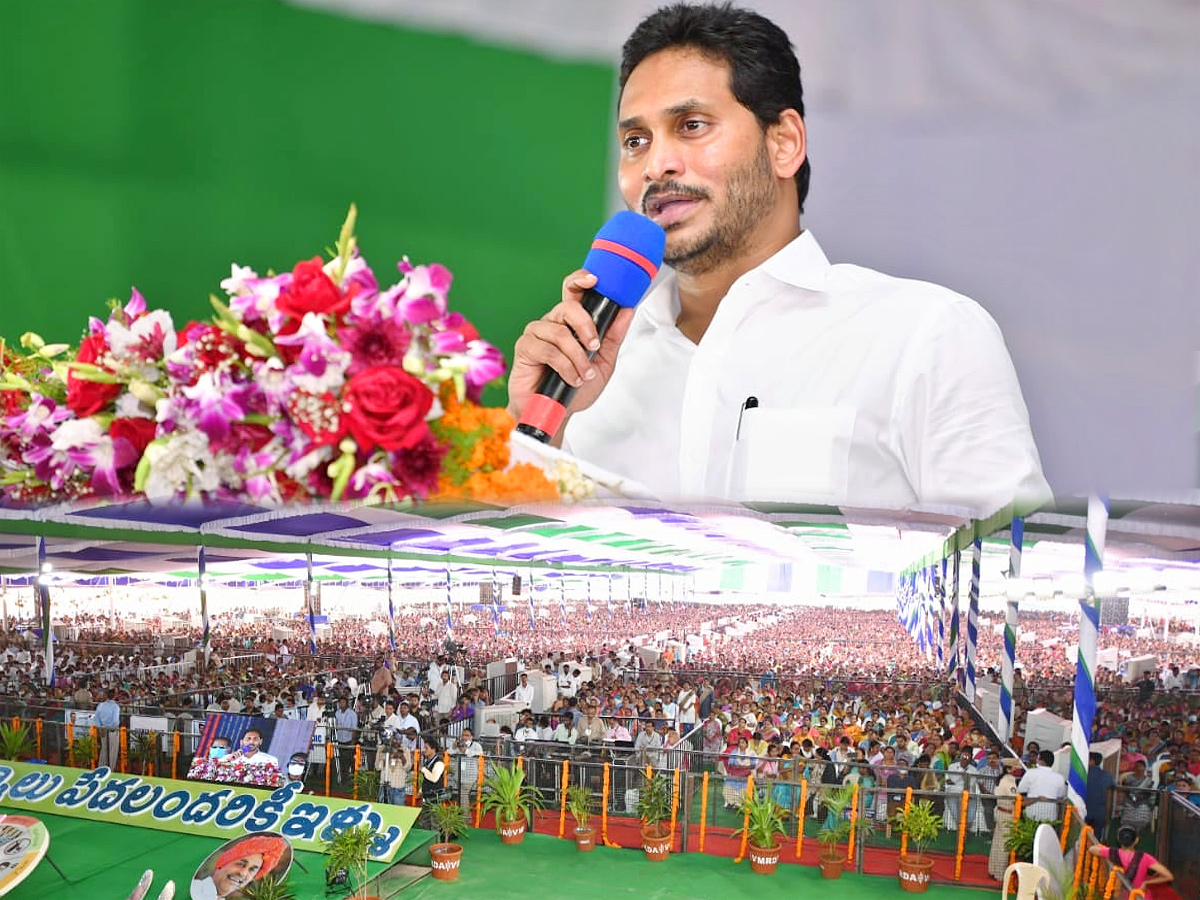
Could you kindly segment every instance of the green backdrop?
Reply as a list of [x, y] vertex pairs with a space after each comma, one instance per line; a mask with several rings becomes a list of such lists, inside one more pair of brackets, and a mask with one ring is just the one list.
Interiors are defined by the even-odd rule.
[[508, 356], [523, 325], [556, 301], [562, 276], [579, 265], [604, 212], [613, 74], [609, 67], [555, 62], [449, 37], [349, 19], [263, 0], [0, 0], [0, 336], [12, 341], [30, 329], [51, 340], [78, 341], [90, 314], [103, 315], [108, 297], [127, 298], [131, 284], [182, 321], [210, 314], [207, 299], [233, 263], [280, 270], [331, 245], [350, 202], [358, 203], [361, 246], [383, 284], [395, 280], [394, 262], [405, 253], [415, 262], [443, 262], [457, 276], [450, 301]]

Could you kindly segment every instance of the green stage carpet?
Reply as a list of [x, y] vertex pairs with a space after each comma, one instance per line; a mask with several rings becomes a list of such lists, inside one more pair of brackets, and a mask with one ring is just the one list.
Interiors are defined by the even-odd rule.
[[[782, 865], [774, 877], [753, 876], [746, 861], [736, 866], [727, 858], [697, 854], [675, 855], [660, 865], [646, 861], [640, 851], [600, 848], [589, 854], [579, 854], [571, 842], [544, 835], [530, 835], [520, 847], [504, 847], [492, 831], [474, 830], [466, 841], [461, 874], [456, 883], [440, 883], [427, 878], [399, 893], [400, 900], [431, 898], [472, 898], [476, 900], [525, 900], [553, 885], [553, 895], [580, 900], [607, 900], [625, 895], [650, 900], [761, 900], [764, 890], [785, 896], [835, 896], [840, 900], [877, 900], [909, 896], [899, 890], [896, 878], [846, 875], [834, 883], [824, 881], [814, 866]], [[168, 878], [176, 880], [178, 898], [187, 898], [191, 876], [198, 865], [221, 841], [65, 817], [41, 816], [52, 834], [50, 854], [71, 881], [63, 882], [46, 861], [9, 896], [15, 900], [123, 900], [146, 868], [153, 868], [156, 876], [151, 900]], [[322, 855], [303, 852], [296, 854], [309, 873], [292, 866], [292, 879], [299, 900], [324, 899]], [[398, 861], [411, 853], [413, 862], [428, 865], [427, 832], [412, 832], [399, 852]], [[974, 890], [933, 885], [928, 894], [930, 900], [984, 896]]]

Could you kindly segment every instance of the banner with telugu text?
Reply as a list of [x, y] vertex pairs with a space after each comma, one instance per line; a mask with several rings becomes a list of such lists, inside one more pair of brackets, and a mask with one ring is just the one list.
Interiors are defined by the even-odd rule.
[[112, 772], [106, 767], [89, 770], [7, 761], [0, 765], [0, 806], [23, 810], [226, 839], [245, 834], [272, 831], [285, 835], [296, 849], [319, 852], [336, 831], [368, 822], [379, 834], [371, 850], [372, 860], [392, 861], [419, 814], [416, 808], [302, 794], [300, 783], [291, 782], [274, 791], [227, 785], [202, 784]]

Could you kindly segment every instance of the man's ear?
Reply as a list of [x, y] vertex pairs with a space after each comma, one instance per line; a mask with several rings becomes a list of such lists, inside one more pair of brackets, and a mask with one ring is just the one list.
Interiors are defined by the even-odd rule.
[[785, 109], [780, 113], [778, 121], [768, 126], [766, 135], [768, 154], [773, 173], [780, 179], [792, 179], [806, 159], [807, 146], [805, 122], [794, 109]]

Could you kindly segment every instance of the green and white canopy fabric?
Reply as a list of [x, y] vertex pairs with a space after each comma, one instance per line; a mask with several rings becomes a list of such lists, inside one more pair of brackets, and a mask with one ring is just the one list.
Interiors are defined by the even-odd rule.
[[[243, 505], [153, 506], [144, 502], [75, 504], [37, 509], [0, 509], [0, 573], [8, 584], [24, 584], [38, 574], [37, 538], [45, 538], [46, 561], [56, 584], [86, 582], [98, 579], [185, 581], [197, 578], [197, 548], [205, 547], [208, 580], [287, 581], [304, 578], [310, 553], [317, 580], [384, 582], [390, 558], [397, 583], [434, 583], [450, 568], [458, 579], [487, 580], [493, 571], [571, 573], [583, 578], [613, 574], [693, 575], [714, 588], [802, 596], [892, 594], [896, 574], [920, 570], [982, 538], [984, 594], [1003, 593], [1008, 560], [1010, 510], [981, 523], [950, 512], [887, 512], [779, 505], [676, 505], [640, 502], [512, 507], [433, 505], [401, 508], [368, 506], [300, 506], [269, 510]], [[1200, 571], [1200, 494], [1150, 500], [1112, 502], [1105, 570], [1130, 573], [1138, 589], [1193, 584]], [[1031, 592], [1080, 594], [1085, 502], [1067, 498], [1026, 518], [1023, 576]]]

